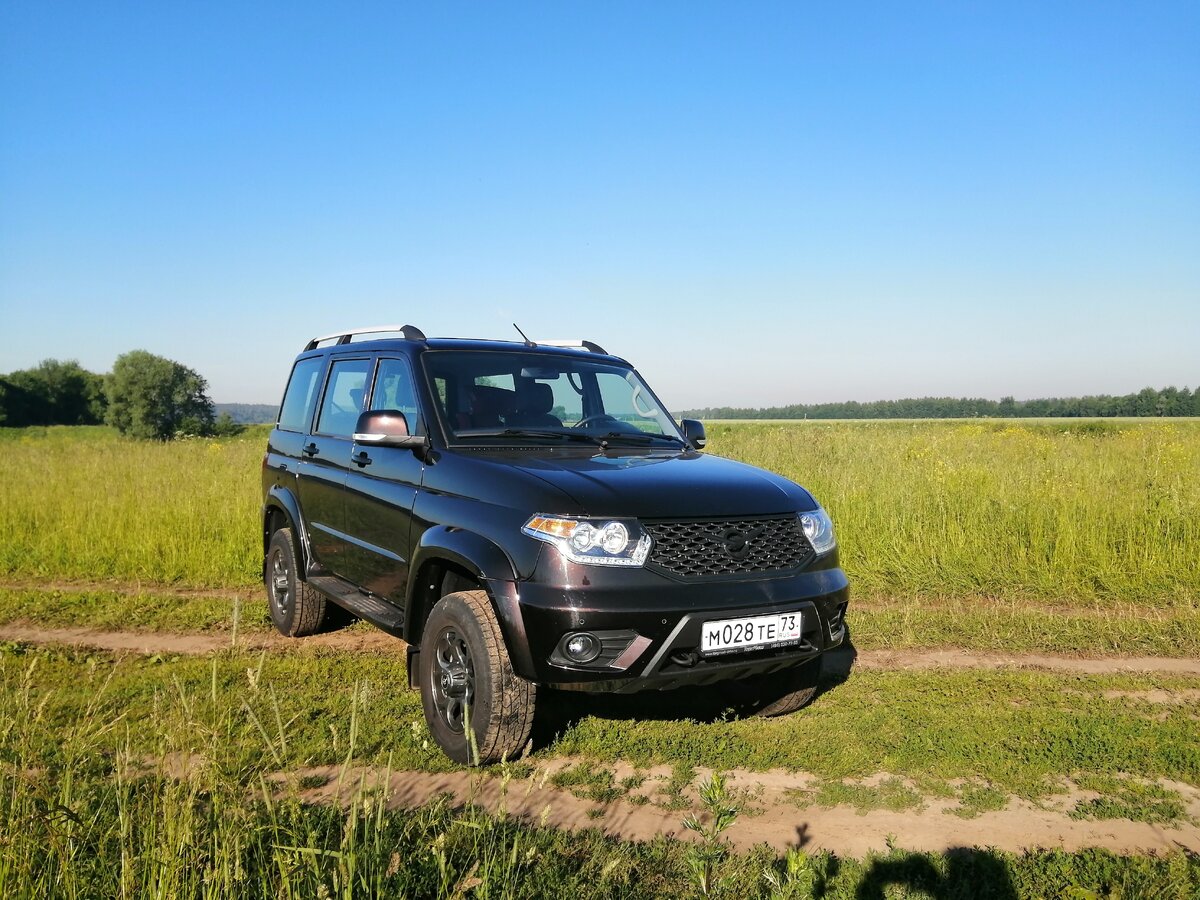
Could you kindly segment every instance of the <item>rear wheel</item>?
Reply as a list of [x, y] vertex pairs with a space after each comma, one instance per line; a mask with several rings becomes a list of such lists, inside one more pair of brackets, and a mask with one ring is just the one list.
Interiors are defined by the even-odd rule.
[[329, 623], [332, 604], [322, 594], [299, 577], [300, 569], [292, 529], [282, 528], [274, 532], [269, 543], [264, 572], [269, 608], [273, 624], [281, 634], [294, 637], [308, 636], [324, 629]]
[[419, 658], [422, 705], [431, 734], [449, 757], [460, 764], [481, 765], [519, 756], [529, 738], [536, 701], [536, 685], [515, 675], [492, 605], [485, 591], [475, 590], [447, 594], [435, 605], [424, 627]]
[[728, 683], [726, 687], [727, 694], [741, 714], [770, 717], [783, 715], [797, 711], [811, 702], [818, 692], [823, 660], [820, 656], [791, 669], [754, 676]]

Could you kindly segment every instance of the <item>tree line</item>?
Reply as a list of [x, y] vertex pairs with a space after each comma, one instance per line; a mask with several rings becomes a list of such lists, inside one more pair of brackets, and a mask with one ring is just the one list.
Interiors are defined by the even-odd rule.
[[175, 361], [139, 349], [118, 356], [110, 373], [101, 375], [84, 369], [77, 361], [44, 360], [35, 367], [0, 376], [0, 426], [11, 427], [109, 424], [126, 436], [163, 440], [185, 435], [226, 435], [238, 433], [242, 428], [226, 413], [215, 417], [206, 380], [195, 371]]
[[1200, 416], [1200, 387], [1195, 391], [1170, 387], [1159, 389], [1147, 387], [1133, 394], [1015, 400], [1011, 395], [998, 401], [981, 398], [932, 397], [866, 402], [851, 401], [819, 404], [796, 404], [768, 408], [714, 407], [684, 411], [681, 416], [705, 419], [864, 419], [1018, 417], [1163, 417]]

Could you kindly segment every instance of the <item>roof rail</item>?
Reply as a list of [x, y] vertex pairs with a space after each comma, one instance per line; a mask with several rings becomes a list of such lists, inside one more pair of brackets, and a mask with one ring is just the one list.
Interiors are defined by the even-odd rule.
[[307, 343], [305, 351], [314, 350], [319, 344], [336, 339], [336, 345], [350, 344], [352, 338], [357, 335], [394, 332], [399, 333], [407, 340], [416, 341], [426, 341], [426, 335], [413, 325], [399, 325], [375, 326], [358, 328], [314, 338]]
[[608, 355], [606, 351], [596, 343], [590, 341], [577, 339], [575, 340], [562, 340], [536, 341], [537, 345], [565, 348], [576, 348], [585, 349], [591, 352], [604, 355]]

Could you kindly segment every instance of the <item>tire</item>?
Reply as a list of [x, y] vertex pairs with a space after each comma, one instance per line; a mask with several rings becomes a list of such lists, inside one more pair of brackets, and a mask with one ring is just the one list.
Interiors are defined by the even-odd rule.
[[797, 711], [810, 703], [817, 694], [821, 676], [823, 655], [791, 669], [759, 675], [729, 683], [727, 687], [727, 693], [740, 714], [767, 717], [781, 716]]
[[[447, 594], [434, 606], [424, 627], [420, 648], [419, 665], [422, 705], [431, 734], [450, 759], [465, 765], [482, 765], [518, 757], [530, 737], [536, 703], [536, 686], [515, 674], [491, 603], [485, 591], [471, 590]], [[474, 735], [475, 748], [471, 746], [467, 724]]]
[[300, 568], [292, 530], [288, 528], [280, 528], [274, 532], [270, 540], [264, 567], [264, 576], [271, 619], [278, 631], [285, 636], [300, 637], [315, 634], [327, 627], [331, 619], [331, 602], [299, 577]]

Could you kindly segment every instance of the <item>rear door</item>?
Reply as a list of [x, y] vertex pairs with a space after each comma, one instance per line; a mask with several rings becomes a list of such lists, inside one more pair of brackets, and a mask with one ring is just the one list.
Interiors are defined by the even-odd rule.
[[324, 390], [313, 428], [301, 450], [298, 486], [312, 549], [317, 561], [335, 574], [345, 576], [351, 544], [346, 534], [345, 517], [345, 487], [350, 461], [353, 429], [363, 408], [374, 361], [371, 355], [333, 356]]
[[[360, 586], [399, 605], [403, 604], [408, 576], [412, 534], [412, 512], [425, 465], [412, 449], [354, 445], [346, 486], [346, 510], [345, 529], [353, 546], [347, 552], [347, 578]], [[404, 413], [412, 434], [425, 434], [425, 422], [418, 408], [412, 372], [408, 360], [402, 356], [380, 355], [377, 366], [368, 409], [398, 410]]]
[[286, 488], [294, 491], [301, 460], [305, 458], [302, 449], [309, 441], [308, 437], [323, 382], [323, 374], [326, 361], [324, 355], [298, 359], [295, 363], [285, 393], [276, 424], [269, 437], [264, 470], [264, 489], [275, 487]]

